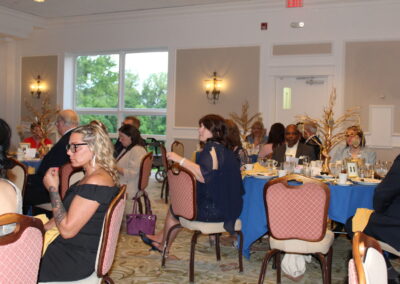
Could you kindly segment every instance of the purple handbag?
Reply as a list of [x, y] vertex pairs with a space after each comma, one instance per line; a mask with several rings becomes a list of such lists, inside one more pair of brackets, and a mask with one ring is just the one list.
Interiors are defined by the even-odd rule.
[[[128, 235], [139, 235], [140, 231], [150, 235], [154, 234], [157, 216], [152, 214], [150, 201], [148, 197], [146, 192], [138, 192], [133, 199], [134, 201], [132, 214], [126, 214], [127, 230]], [[139, 201], [142, 194], [144, 196], [145, 204], [145, 214], [141, 214], [138, 212], [137, 205]]]

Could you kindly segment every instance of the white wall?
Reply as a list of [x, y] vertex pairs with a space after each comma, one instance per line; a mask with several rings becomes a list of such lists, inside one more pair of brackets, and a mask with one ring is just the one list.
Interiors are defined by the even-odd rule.
[[[20, 38], [15, 42], [14, 53], [10, 49], [10, 43], [0, 41], [0, 56], [6, 51], [12, 58], [5, 61], [3, 56], [0, 57], [0, 76], [11, 69], [12, 79], [7, 76], [8, 84], [14, 85], [7, 88], [7, 96], [19, 97], [19, 75], [20, 57], [25, 56], [48, 55], [58, 55], [61, 62], [67, 54], [94, 52], [98, 51], [127, 49], [131, 50], [153, 48], [167, 48], [170, 53], [168, 112], [168, 120], [167, 131], [170, 137], [179, 137], [180, 131], [174, 129], [174, 115], [170, 115], [173, 109], [175, 73], [175, 53], [177, 48], [221, 47], [259, 45], [261, 49], [260, 80], [260, 110], [263, 114], [266, 125], [273, 123], [274, 90], [273, 77], [279, 69], [320, 67], [332, 70], [333, 84], [337, 87], [339, 110], [343, 105], [344, 59], [344, 46], [346, 41], [400, 39], [400, 5], [399, 1], [385, 1], [381, 0], [339, 5], [321, 4], [311, 4], [302, 8], [269, 7], [258, 0], [253, 4], [228, 4], [204, 7], [171, 9], [167, 11], [157, 11], [134, 13], [123, 13], [112, 16], [101, 16], [79, 17], [45, 22], [42, 27], [22, 36], [10, 33]], [[313, 43], [316, 42], [332, 42], [334, 54], [321, 56], [301, 56], [271, 57], [272, 44], [293, 43]], [[62, 71], [60, 74], [58, 88], [59, 102], [61, 105], [64, 88]], [[291, 21], [305, 21], [305, 27], [301, 29], [290, 28]], [[187, 129], [184, 137], [196, 137], [198, 133], [193, 129]], [[268, 31], [260, 31], [260, 22], [268, 22]], [[4, 117], [12, 121], [12, 125], [18, 124], [14, 115], [8, 114]], [[43, 25], [35, 19], [29, 23], [34, 27]], [[0, 99], [4, 98], [2, 81]], [[21, 25], [27, 25], [25, 18]], [[1, 33], [7, 33], [0, 28]]]

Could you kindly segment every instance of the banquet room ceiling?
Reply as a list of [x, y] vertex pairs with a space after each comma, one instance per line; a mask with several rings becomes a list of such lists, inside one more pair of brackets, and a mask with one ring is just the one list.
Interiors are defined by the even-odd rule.
[[[78, 16], [84, 16], [113, 13], [159, 9], [196, 6], [211, 4], [238, 3], [252, 2], [254, 0], [47, 0], [42, 3], [38, 3], [31, 0], [0, 0], [0, 8], [2, 6], [13, 10], [49, 19], [52, 18]], [[276, 2], [276, 0], [265, 0], [271, 2]]]
[[[42, 3], [38, 3], [31, 0], [0, 0], [0, 9], [3, 7], [28, 14], [48, 19], [63, 17], [84, 16], [107, 14], [113, 13], [124, 12], [140, 11], [156, 9], [162, 9], [182, 7], [202, 6], [210, 4], [218, 4], [239, 3], [243, 4], [250, 3], [263, 3], [269, 5], [278, 5], [284, 7], [286, 0], [47, 0]], [[359, 2], [383, 1], [381, 0], [304, 0], [304, 5], [315, 3], [321, 4]]]

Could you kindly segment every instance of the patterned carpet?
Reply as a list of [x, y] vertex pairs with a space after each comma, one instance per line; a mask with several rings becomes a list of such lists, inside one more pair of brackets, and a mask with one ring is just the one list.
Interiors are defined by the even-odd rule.
[[[154, 283], [189, 283], [188, 275], [190, 244], [191, 233], [187, 231], [181, 231], [173, 245], [171, 253], [179, 259], [168, 259], [165, 268], [161, 268], [161, 258], [159, 253], [150, 251], [148, 246], [142, 243], [140, 237], [127, 235], [125, 228], [122, 228], [115, 259], [111, 272], [111, 276], [115, 283]], [[232, 240], [226, 236], [221, 247], [221, 262], [216, 262], [215, 249], [211, 247], [207, 236], [201, 236], [198, 240], [195, 257], [195, 283], [257, 283], [262, 260], [268, 247], [267, 240], [263, 240], [252, 245], [252, 254], [250, 260], [244, 259], [244, 273], [238, 273], [238, 259], [236, 250], [232, 246]], [[332, 283], [347, 283], [347, 266], [348, 256], [351, 249], [351, 244], [343, 235], [334, 241], [334, 248], [332, 272]], [[163, 225], [167, 206], [160, 198], [160, 191], [161, 185], [152, 179], [148, 189], [152, 204], [153, 213], [157, 213], [157, 232]], [[319, 263], [315, 258], [307, 265], [307, 270], [304, 276], [298, 283], [322, 283], [321, 271]], [[270, 264], [268, 268], [264, 283], [276, 283], [276, 275]], [[282, 283], [294, 283], [291, 279], [282, 277]], [[394, 266], [399, 267], [397, 261]]]

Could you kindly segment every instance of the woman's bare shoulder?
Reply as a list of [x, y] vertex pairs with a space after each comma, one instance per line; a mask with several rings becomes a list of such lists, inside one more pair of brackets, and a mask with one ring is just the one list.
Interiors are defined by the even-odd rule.
[[16, 204], [17, 200], [16, 196], [16, 192], [12, 185], [8, 183], [8, 182], [4, 180], [0, 180], [0, 205], [1, 203], [0, 210], [0, 214], [11, 212], [16, 212]]
[[85, 183], [90, 184], [94, 184], [108, 186], [114, 186], [115, 184], [111, 176], [106, 171], [102, 170], [92, 174], [86, 178]]

